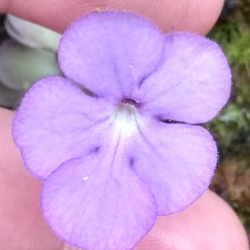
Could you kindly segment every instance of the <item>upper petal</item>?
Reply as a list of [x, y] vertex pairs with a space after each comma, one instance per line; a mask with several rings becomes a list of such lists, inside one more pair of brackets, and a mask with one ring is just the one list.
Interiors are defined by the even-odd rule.
[[33, 86], [24, 98], [20, 107], [16, 113], [13, 123], [13, 138], [17, 145], [21, 150], [22, 155], [25, 165], [33, 174], [39, 178], [44, 179], [63, 162], [72, 158], [86, 155], [95, 150], [104, 142], [106, 137], [103, 135], [108, 135], [108, 123], [107, 121], [110, 116], [112, 109], [109, 105], [101, 100], [88, 96], [79, 89], [63, 78], [59, 77], [51, 77], [40, 81]]
[[83, 159], [81, 158], [70, 161], [63, 164], [45, 180], [42, 192], [42, 204], [43, 214], [51, 227], [57, 235], [72, 246], [81, 247], [91, 250], [128, 250], [133, 248], [138, 242], [153, 226], [155, 222], [157, 213], [157, 206], [153, 195], [148, 187], [135, 174], [127, 165], [125, 161], [120, 161], [113, 151], [107, 152], [101, 150]]
[[66, 76], [83, 85], [97, 95], [109, 98], [122, 98], [130, 97], [134, 89], [137, 89], [141, 82], [146, 77], [156, 68], [163, 56], [164, 52], [164, 37], [156, 27], [149, 21], [135, 14], [125, 12], [107, 11], [101, 12], [94, 12], [87, 15], [72, 24], [64, 34], [62, 40], [60, 41], [58, 54], [59, 58], [59, 63]]
[[158, 214], [161, 215], [176, 213], [184, 209], [198, 199], [208, 187], [212, 178], [217, 161], [217, 149], [214, 141], [210, 133], [200, 126], [181, 124], [165, 124], [150, 118], [147, 122], [142, 123], [139, 127], [139, 135], [131, 140], [130, 151], [131, 162], [135, 171], [138, 175], [151, 189], [156, 199], [158, 207]]
[[225, 104], [229, 98], [231, 85], [231, 76], [229, 67], [226, 59], [223, 53], [217, 44], [205, 38], [198, 35], [186, 33], [173, 33], [166, 35], [166, 43], [164, 60], [153, 74], [150, 75], [143, 83], [140, 90], [140, 99], [144, 105], [144, 109], [151, 114], [160, 118], [190, 123], [200, 123], [205, 122], [213, 118]]

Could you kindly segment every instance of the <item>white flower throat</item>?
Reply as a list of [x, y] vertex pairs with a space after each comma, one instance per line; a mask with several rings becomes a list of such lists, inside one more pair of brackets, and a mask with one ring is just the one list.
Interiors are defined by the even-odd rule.
[[119, 103], [115, 108], [114, 114], [112, 116], [112, 121], [113, 127], [118, 136], [131, 136], [138, 130], [137, 125], [138, 127], [138, 120], [140, 117], [137, 106], [138, 104], [137, 102], [131, 99], [125, 99], [124, 101]]

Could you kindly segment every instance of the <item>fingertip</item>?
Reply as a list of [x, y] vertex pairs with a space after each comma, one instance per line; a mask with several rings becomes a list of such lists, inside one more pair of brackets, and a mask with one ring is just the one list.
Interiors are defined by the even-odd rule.
[[92, 1], [88, 0], [73, 0], [69, 2], [68, 0], [56, 0], [52, 2], [49, 0], [44, 0], [42, 6], [40, 1], [36, 0], [29, 0], [25, 1], [17, 0], [6, 0], [0, 2], [0, 11], [7, 12], [20, 17], [48, 27], [62, 33], [70, 23], [81, 16], [91, 11], [98, 10], [98, 11], [107, 9], [125, 11], [130, 11], [139, 14], [148, 18], [152, 21], [165, 33], [173, 31], [187, 31], [201, 34], [205, 34], [209, 31], [216, 21], [221, 11], [224, 1], [222, 0], [209, 0], [205, 1], [195, 0], [180, 0], [176, 1], [166, 0], [156, 1], [146, 0], [115, 0], [96, 0]]
[[225, 250], [236, 250], [234, 249], [248, 250], [248, 240], [244, 228], [233, 210], [219, 197], [210, 191], [206, 191], [201, 197], [201, 198], [185, 210], [179, 213], [168, 216], [164, 216], [158, 217], [156, 224], [153, 228], [136, 247], [135, 250], [144, 250], [148, 249], [155, 250], [173, 249], [198, 250], [202, 249]]

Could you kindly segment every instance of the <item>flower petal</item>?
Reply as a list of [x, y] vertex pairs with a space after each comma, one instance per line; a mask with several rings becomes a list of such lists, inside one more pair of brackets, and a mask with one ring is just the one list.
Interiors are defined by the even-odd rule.
[[125, 98], [131, 96], [133, 91], [138, 88], [143, 79], [149, 75], [158, 65], [164, 54], [164, 37], [156, 27], [149, 21], [137, 15], [125, 12], [107, 11], [102, 12], [93, 12], [85, 16], [74, 23], [70, 27], [65, 33], [59, 45], [58, 57], [61, 68], [66, 76], [83, 85], [99, 96], [104, 96], [108, 98]]
[[223, 53], [217, 44], [207, 39], [197, 35], [186, 33], [174, 33], [166, 35], [166, 40], [165, 57], [162, 63], [153, 74], [148, 77], [143, 83], [140, 91], [141, 97], [139, 98], [144, 104], [144, 109], [153, 115], [162, 119], [180, 121], [190, 123], [203, 123], [213, 118], [218, 113], [228, 100], [230, 94], [231, 82], [231, 76], [229, 67], [226, 59]]
[[[51, 227], [57, 235], [69, 244], [73, 246], [86, 248], [89, 250], [95, 249], [102, 250], [123, 250], [132, 249], [138, 242], [153, 226], [155, 222], [157, 214], [157, 206], [150, 190], [123, 161], [117, 161], [117, 155], [113, 156], [99, 151], [85, 158], [80, 158], [63, 163], [59, 168], [46, 179], [42, 191], [42, 204], [43, 214]], [[116, 175], [118, 171], [121, 175]]]
[[79, 89], [63, 78], [59, 77], [51, 77], [40, 81], [33, 86], [24, 98], [20, 108], [17, 112], [13, 124], [13, 137], [16, 143], [21, 150], [25, 165], [34, 175], [41, 179], [45, 178], [63, 162], [72, 158], [86, 155], [94, 150], [105, 141], [105, 132], [108, 133], [106, 129], [108, 125], [107, 120], [112, 109], [109, 105], [101, 100], [88, 96]]
[[217, 151], [215, 143], [210, 133], [200, 126], [181, 124], [166, 124], [152, 120], [147, 120], [147, 126], [140, 126], [140, 136], [133, 139], [134, 146], [131, 145], [131, 150], [130, 154], [133, 161], [134, 170], [143, 181], [148, 184], [155, 196], [158, 206], [158, 214], [161, 215], [176, 213], [184, 209], [198, 199], [207, 188], [213, 175], [217, 160]]

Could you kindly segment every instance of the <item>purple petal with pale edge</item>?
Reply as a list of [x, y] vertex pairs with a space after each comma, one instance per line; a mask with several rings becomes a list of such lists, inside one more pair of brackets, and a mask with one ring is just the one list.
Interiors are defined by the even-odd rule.
[[200, 126], [181, 124], [166, 124], [152, 120], [148, 120], [146, 126], [141, 125], [139, 128], [139, 135], [132, 140], [130, 148], [130, 155], [133, 160], [134, 169], [138, 175], [144, 182], [148, 184], [155, 196], [158, 206], [158, 214], [161, 215], [176, 213], [184, 209], [198, 199], [207, 188], [213, 175], [217, 160], [217, 149], [214, 141], [209, 132]]
[[153, 226], [155, 222], [157, 214], [157, 207], [154, 197], [149, 189], [139, 177], [122, 161], [117, 161], [117, 154], [113, 156], [102, 154], [99, 151], [83, 159], [81, 158], [75, 159], [62, 164], [59, 168], [46, 179], [42, 191], [42, 204], [43, 214], [51, 227], [57, 235], [72, 246], [85, 248], [89, 250], [125, 250], [132, 249], [138, 242]]
[[60, 66], [65, 75], [89, 89], [97, 95], [102, 96], [106, 98], [117, 99], [132, 97], [133, 91], [137, 89], [144, 78], [148, 76], [158, 65], [164, 54], [164, 37], [156, 27], [149, 21], [132, 13], [109, 11], [103, 12], [93, 12], [85, 16], [74, 23], [70, 27], [65, 33], [59, 45], [58, 57]]
[[167, 119], [190, 123], [200, 123], [205, 122], [211, 119], [218, 113], [228, 100], [230, 94], [231, 82], [231, 76], [229, 67], [226, 59], [223, 53], [217, 44], [205, 38], [198, 35], [186, 33], [174, 33], [166, 35], [165, 59], [154, 73], [147, 78], [143, 83], [140, 90], [140, 99], [144, 105], [144, 109], [153, 115], [163, 119]]
[[62, 163], [75, 157], [82, 157], [90, 153], [103, 143], [106, 137], [102, 134], [108, 125], [107, 121], [113, 108], [108, 104], [95, 98], [87, 96], [79, 89], [63, 78], [59, 77], [51, 77], [40, 81], [34, 85], [24, 98], [20, 108], [17, 112], [13, 124], [13, 137], [17, 145], [21, 150], [24, 162], [29, 171], [39, 178], [44, 179]]

